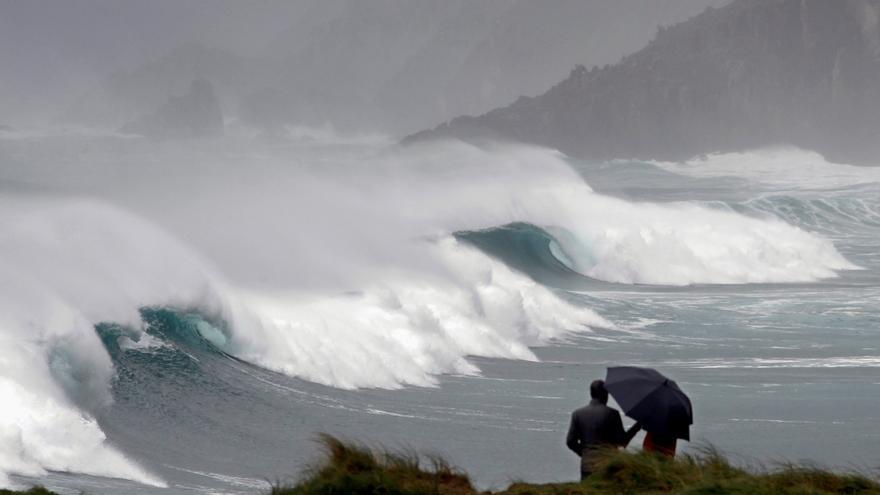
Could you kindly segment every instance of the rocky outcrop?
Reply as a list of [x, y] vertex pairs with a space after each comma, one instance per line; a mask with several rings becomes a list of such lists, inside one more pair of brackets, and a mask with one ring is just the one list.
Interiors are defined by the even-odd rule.
[[511, 105], [476, 117], [463, 117], [409, 137], [406, 141], [442, 137], [515, 140], [554, 147], [574, 156], [596, 159], [623, 157], [651, 159], [681, 159], [708, 152], [736, 150], [778, 144], [789, 144], [815, 150], [834, 160], [880, 164], [880, 0], [736, 0], [723, 8], [709, 9], [690, 20], [660, 31], [647, 47], [612, 66], [588, 69], [577, 66], [565, 80], [538, 97], [521, 98]]
[[224, 109], [235, 109], [238, 103], [238, 96], [254, 89], [252, 81], [263, 77], [266, 65], [252, 59], [232, 54], [224, 50], [195, 43], [185, 43], [175, 47], [157, 58], [151, 59], [130, 69], [117, 70], [75, 101], [60, 118], [62, 123], [102, 128], [117, 128], [156, 110], [167, 101], [170, 95], [180, 95], [188, 91], [193, 80], [201, 78], [210, 81], [216, 96]]
[[221, 109], [211, 84], [206, 79], [196, 79], [191, 84], [187, 93], [182, 96], [172, 96], [154, 112], [123, 126], [120, 132], [159, 138], [188, 138], [217, 136], [223, 134], [223, 118]]

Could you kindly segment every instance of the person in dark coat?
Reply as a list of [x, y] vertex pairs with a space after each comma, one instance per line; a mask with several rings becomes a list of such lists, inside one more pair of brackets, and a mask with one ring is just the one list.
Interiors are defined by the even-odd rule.
[[625, 447], [641, 428], [641, 423], [636, 423], [628, 430], [624, 431], [619, 411], [607, 406], [608, 394], [603, 380], [594, 380], [590, 386], [591, 403], [572, 412], [570, 427], [567, 435], [566, 446], [581, 458], [581, 481], [591, 474], [593, 464], [600, 449], [612, 447]]

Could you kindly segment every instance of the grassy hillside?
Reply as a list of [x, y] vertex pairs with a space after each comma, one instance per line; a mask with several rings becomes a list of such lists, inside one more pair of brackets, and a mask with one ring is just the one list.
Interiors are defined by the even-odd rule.
[[863, 475], [852, 473], [834, 473], [816, 468], [790, 465], [771, 471], [746, 470], [732, 466], [720, 453], [708, 451], [698, 456], [683, 456], [675, 460], [649, 454], [609, 451], [594, 474], [585, 483], [567, 483], [535, 485], [517, 482], [500, 492], [480, 492], [475, 489], [467, 475], [438, 458], [422, 458], [413, 452], [389, 452], [343, 442], [335, 437], [325, 435], [321, 438], [326, 455], [322, 462], [304, 473], [300, 481], [293, 485], [274, 487], [271, 495], [331, 495], [354, 494], [421, 495], [568, 495], [591, 494], [674, 494], [678, 495], [741, 494], [745, 495], [826, 494], [880, 494], [880, 484]]
[[[518, 482], [500, 491], [478, 491], [465, 473], [451, 466], [441, 458], [421, 456], [414, 452], [391, 452], [346, 442], [325, 434], [320, 439], [326, 454], [319, 463], [304, 472], [297, 483], [290, 485], [277, 484], [269, 495], [588, 495], [667, 495], [820, 495], [837, 494], [860, 495], [880, 495], [880, 483], [858, 473], [836, 473], [812, 467], [789, 465], [772, 470], [748, 470], [732, 466], [719, 452], [708, 450], [697, 456], [685, 456], [672, 460], [657, 455], [619, 451], [608, 451], [594, 474], [583, 483], [533, 484]], [[0, 489], [0, 495], [56, 495], [44, 488], [36, 487], [23, 493]]]
[[26, 491], [13, 491], [4, 489], [0, 489], [0, 495], [58, 495], [53, 492], [41, 487], [34, 487]]

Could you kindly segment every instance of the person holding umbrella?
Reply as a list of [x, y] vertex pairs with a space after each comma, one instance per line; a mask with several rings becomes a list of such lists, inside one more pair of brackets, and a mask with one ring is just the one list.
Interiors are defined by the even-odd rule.
[[658, 453], [674, 458], [677, 439], [690, 440], [689, 429], [693, 421], [692, 406], [690, 400], [677, 384], [654, 369], [634, 367], [608, 367], [605, 383], [607, 389], [628, 416], [638, 421], [647, 432], [643, 445], [645, 451]]
[[581, 458], [581, 480], [585, 479], [591, 474], [594, 462], [602, 448], [610, 448], [625, 447], [639, 430], [641, 426], [638, 422], [628, 430], [624, 431], [619, 412], [607, 406], [608, 393], [602, 380], [594, 380], [590, 386], [591, 403], [572, 412], [570, 425], [566, 440], [566, 446]]

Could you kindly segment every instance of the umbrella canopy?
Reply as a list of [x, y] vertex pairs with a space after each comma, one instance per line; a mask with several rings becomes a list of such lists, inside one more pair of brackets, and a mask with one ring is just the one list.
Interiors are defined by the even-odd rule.
[[690, 441], [689, 427], [693, 422], [692, 406], [690, 400], [674, 381], [669, 379], [654, 369], [634, 367], [609, 367], [606, 374], [605, 387], [623, 409], [626, 415], [642, 423], [647, 432], [665, 433]]

